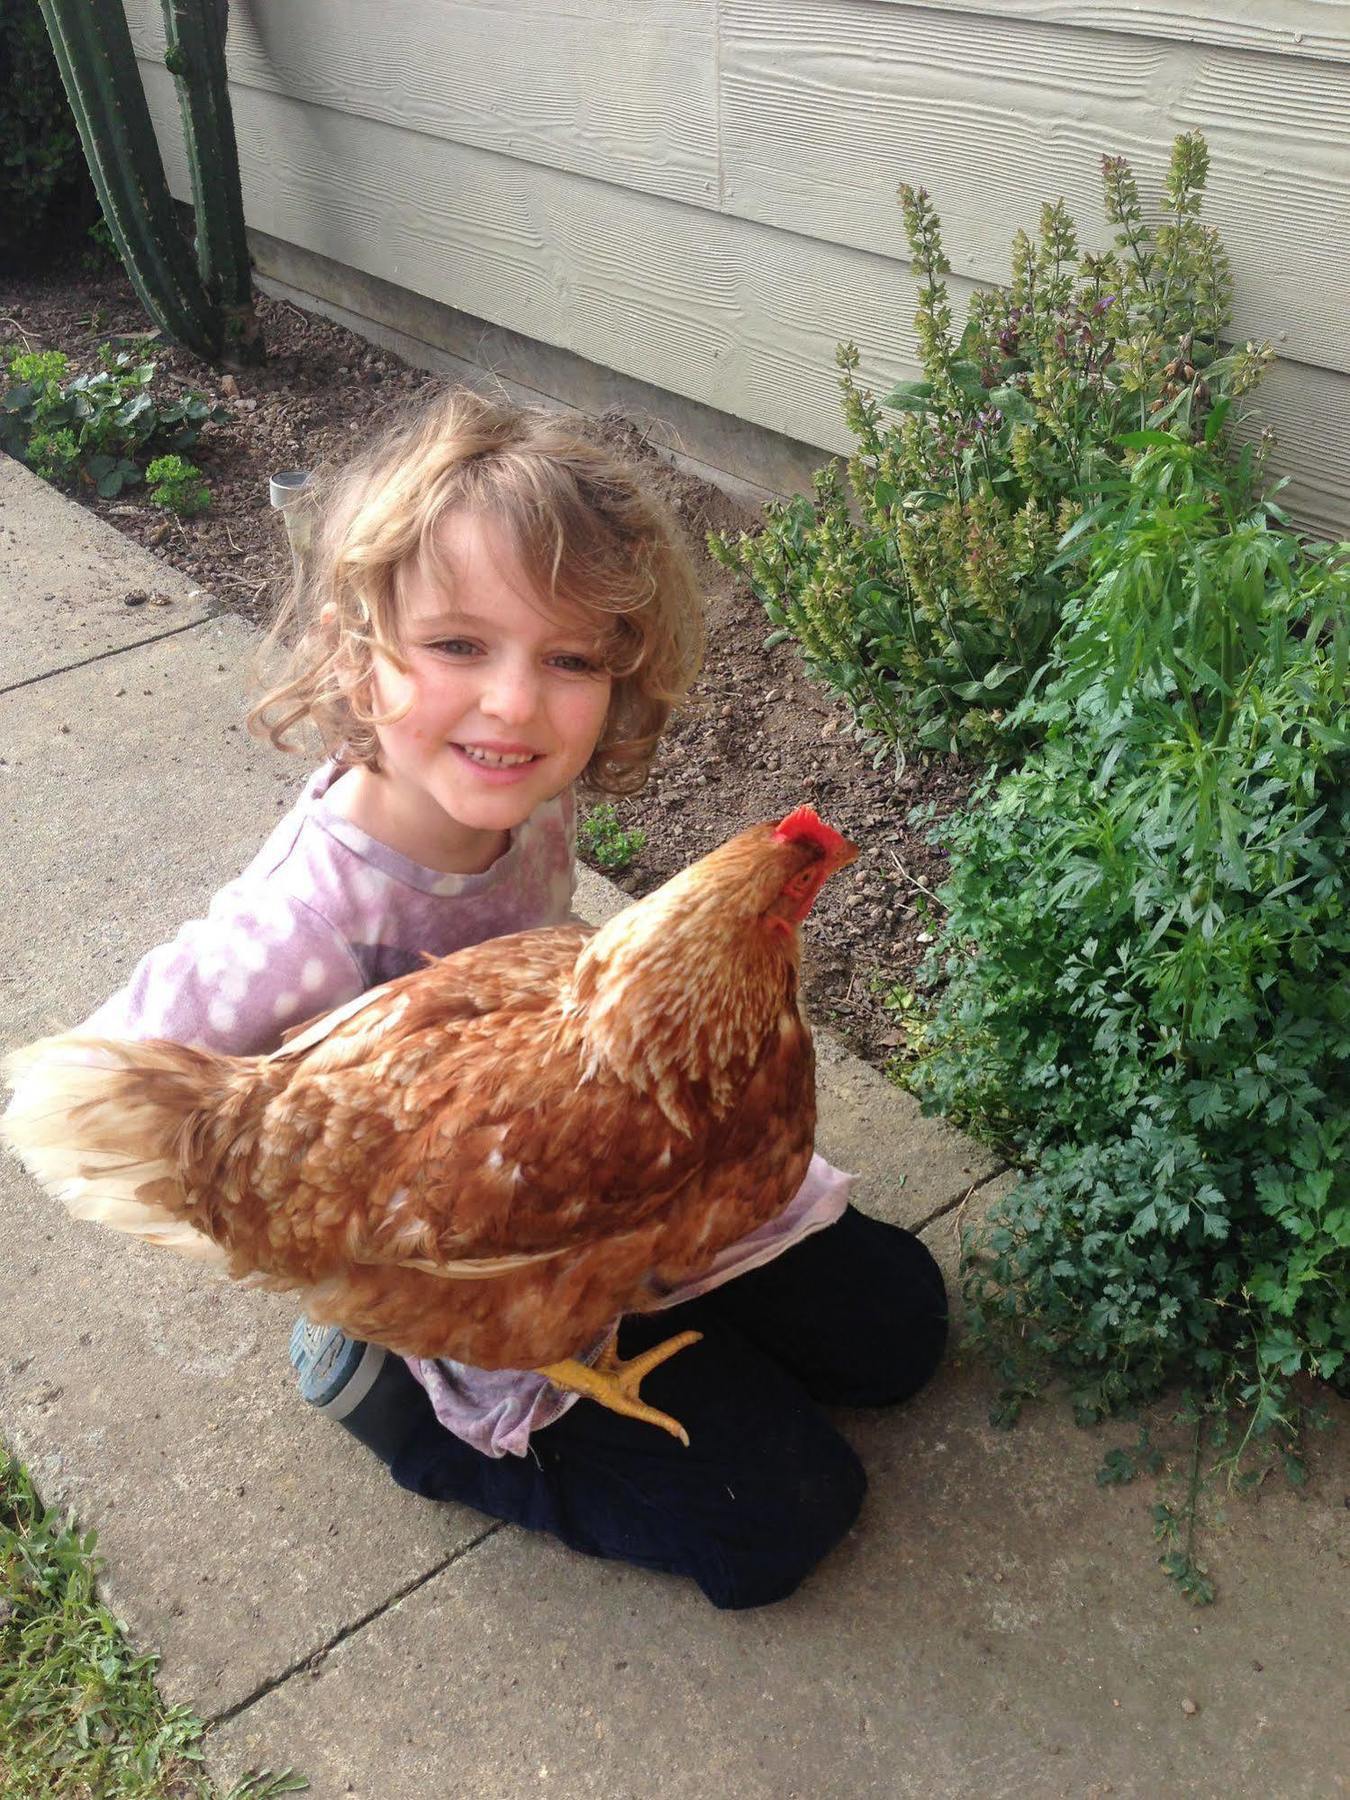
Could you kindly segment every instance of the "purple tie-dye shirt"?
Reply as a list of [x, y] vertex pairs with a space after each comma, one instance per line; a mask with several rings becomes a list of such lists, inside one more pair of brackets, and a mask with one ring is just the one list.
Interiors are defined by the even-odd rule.
[[[213, 897], [205, 918], [186, 922], [174, 939], [145, 955], [128, 982], [79, 1029], [124, 1040], [160, 1037], [226, 1054], [264, 1054], [277, 1048], [282, 1032], [422, 965], [424, 952], [440, 956], [496, 936], [568, 921], [575, 878], [575, 803], [570, 791], [541, 807], [514, 833], [503, 855], [483, 874], [451, 875], [425, 868], [373, 838], [345, 818], [328, 795], [341, 770], [331, 761], [321, 766], [245, 870]], [[486, 1455], [525, 1454], [531, 1432], [558, 1418], [577, 1399], [531, 1371], [485, 1370], [447, 1360], [408, 1359], [443, 1425]], [[672, 1306], [772, 1258], [843, 1213], [852, 1179], [815, 1156], [799, 1193], [779, 1217], [724, 1252], [706, 1276], [667, 1295], [662, 1305]]]

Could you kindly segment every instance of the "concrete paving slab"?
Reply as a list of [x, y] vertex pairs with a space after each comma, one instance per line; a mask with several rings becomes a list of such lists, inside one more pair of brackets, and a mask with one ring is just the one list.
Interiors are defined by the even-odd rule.
[[240, 620], [228, 616], [18, 688], [5, 697], [5, 764], [0, 769], [0, 831], [13, 856], [6, 878], [14, 891], [0, 918], [4, 954], [0, 967], [0, 1031], [8, 1044], [79, 1021], [128, 975], [141, 954], [204, 909], [215, 889], [247, 861], [305, 778], [302, 760], [282, 757], [245, 734], [243, 662], [255, 639]]
[[[285, 1348], [295, 1309], [283, 1298], [239, 1290], [174, 1258], [71, 1221], [6, 1157], [0, 1175], [0, 1266], [8, 1271], [0, 1317], [0, 1426], [49, 1499], [71, 1504], [101, 1532], [113, 1601], [140, 1641], [163, 1649], [165, 1692], [213, 1713], [234, 1705], [476, 1538], [485, 1522], [461, 1508], [428, 1509], [401, 1492], [355, 1442], [309, 1413], [295, 1395]], [[12, 848], [0, 925], [0, 1047], [77, 1023], [126, 978], [141, 954], [203, 910], [216, 888], [246, 862], [307, 771], [243, 733], [241, 666], [252, 635], [228, 617], [24, 686], [5, 697], [8, 764], [0, 773], [0, 833]]]
[[1061, 1408], [1039, 1411], [1011, 1433], [988, 1426], [989, 1377], [954, 1364], [919, 1402], [892, 1415], [840, 1415], [870, 1470], [871, 1490], [857, 1529], [792, 1600], [754, 1614], [716, 1614], [688, 1584], [580, 1558], [552, 1542], [506, 1527], [212, 1735], [209, 1765], [225, 1781], [252, 1767], [292, 1762], [310, 1778], [312, 1800], [414, 1800], [439, 1791], [463, 1800], [517, 1800], [526, 1793], [601, 1800], [792, 1800], [993, 1800], [1252, 1796], [1324, 1800], [1343, 1792], [1343, 1617], [1328, 1597], [1344, 1579], [1343, 1483], [1350, 1472], [1345, 1435], [1318, 1445], [1309, 1497], [1270, 1484], [1258, 1503], [1234, 1506], [1212, 1560], [1224, 1598], [1197, 1614], [1167, 1587], [1153, 1564], [1147, 1492], [1094, 1486], [1106, 1438], [1076, 1429]]
[[[45, 674], [70, 667], [198, 622], [217, 611], [213, 601], [186, 577], [69, 500], [17, 461], [0, 453], [0, 598], [4, 611], [4, 630], [0, 637], [0, 692]], [[144, 601], [128, 606], [127, 595], [144, 594]]]
[[983, 1223], [995, 1207], [1016, 1185], [1020, 1177], [1016, 1170], [1006, 1169], [972, 1189], [959, 1204], [928, 1223], [919, 1234], [937, 1261], [946, 1281], [953, 1320], [958, 1326], [962, 1315], [960, 1283], [960, 1260], [963, 1235]]
[[[1099, 1489], [1093, 1476], [1107, 1448], [1132, 1436], [1132, 1427], [1080, 1431], [1061, 1406], [1033, 1409], [1011, 1433], [988, 1425], [994, 1379], [958, 1351], [932, 1388], [904, 1410], [835, 1415], [869, 1467], [871, 1490], [857, 1529], [794, 1598], [762, 1613], [715, 1614], [687, 1584], [594, 1562], [512, 1528], [500, 1531], [211, 1735], [209, 1764], [223, 1781], [290, 1758], [309, 1777], [313, 1800], [401, 1800], [445, 1790], [462, 1800], [507, 1800], [538, 1791], [566, 1800], [704, 1800], [714, 1792], [748, 1800], [1082, 1800], [1172, 1797], [1329, 1800], [1348, 1791], [1344, 1770], [1344, 1591], [1350, 1406], [1339, 1406], [1338, 1430], [1310, 1445], [1312, 1478], [1305, 1496], [1275, 1482], [1211, 1522], [1204, 1553], [1222, 1594], [1215, 1608], [1194, 1612], [1161, 1579], [1151, 1542], [1152, 1487]], [[954, 1284], [958, 1236], [954, 1209], [923, 1232]], [[970, 1225], [1013, 1184], [1007, 1173], [974, 1192], [964, 1214]], [[376, 1716], [361, 1707], [371, 1692], [388, 1697]]]
[[996, 1156], [936, 1118], [924, 1118], [917, 1101], [850, 1053], [829, 1032], [817, 1031], [818, 1144], [822, 1154], [837, 1166], [860, 1176], [853, 1198], [863, 1211], [915, 1231], [937, 1215], [955, 1206], [1003, 1166]]

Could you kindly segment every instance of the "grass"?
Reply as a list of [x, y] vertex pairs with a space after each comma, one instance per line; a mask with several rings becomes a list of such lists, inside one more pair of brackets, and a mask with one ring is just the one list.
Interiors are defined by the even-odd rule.
[[97, 1598], [96, 1533], [80, 1533], [72, 1519], [44, 1506], [23, 1466], [0, 1443], [0, 1800], [259, 1800], [304, 1789], [309, 1784], [291, 1773], [260, 1772], [225, 1792], [202, 1769], [204, 1724], [185, 1706], [167, 1706], [155, 1687], [156, 1654], [140, 1654], [129, 1645], [124, 1627]]

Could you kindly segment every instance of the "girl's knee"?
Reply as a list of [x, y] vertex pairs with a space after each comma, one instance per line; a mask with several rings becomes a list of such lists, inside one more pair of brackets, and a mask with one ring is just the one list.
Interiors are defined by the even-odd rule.
[[762, 1495], [739, 1522], [729, 1514], [727, 1530], [709, 1544], [693, 1573], [706, 1597], [719, 1609], [738, 1610], [770, 1604], [787, 1598], [845, 1536], [857, 1519], [867, 1488], [867, 1475], [855, 1452], [840, 1436], [820, 1434], [808, 1460], [793, 1470], [776, 1469], [771, 1495]]
[[857, 1328], [863, 1353], [853, 1357], [843, 1386], [830, 1396], [837, 1404], [866, 1406], [898, 1404], [919, 1392], [934, 1376], [943, 1358], [949, 1334], [949, 1306], [943, 1273], [929, 1249], [914, 1233], [871, 1218], [866, 1221], [867, 1293], [858, 1295]]

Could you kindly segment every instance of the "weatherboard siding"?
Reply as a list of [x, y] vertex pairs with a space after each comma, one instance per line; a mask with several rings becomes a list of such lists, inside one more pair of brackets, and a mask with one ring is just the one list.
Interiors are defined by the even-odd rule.
[[[1176, 132], [1199, 127], [1212, 151], [1206, 219], [1218, 227], [1234, 264], [1234, 335], [1272, 340], [1282, 359], [1260, 393], [1295, 516], [1318, 529], [1350, 536], [1350, 337], [1343, 294], [1350, 265], [1350, 6], [1311, 0], [1199, 6], [877, 0], [404, 0], [374, 8], [365, 0], [232, 0], [228, 59], [248, 221], [257, 230], [755, 424], [836, 451], [851, 445], [838, 408], [834, 345], [852, 337], [877, 385], [916, 373], [915, 293], [894, 190], [901, 179], [928, 187], [941, 215], [958, 320], [973, 284], [1006, 279], [1012, 231], [1034, 227], [1042, 200], [1065, 197], [1089, 249], [1108, 244], [1097, 165], [1105, 152], [1129, 156], [1147, 201], [1155, 198]], [[157, 0], [129, 0], [128, 11], [174, 193], [189, 192]]]

